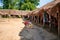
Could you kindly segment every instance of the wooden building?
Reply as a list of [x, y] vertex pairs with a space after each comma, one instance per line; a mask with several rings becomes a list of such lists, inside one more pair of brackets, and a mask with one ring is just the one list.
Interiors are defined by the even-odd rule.
[[60, 1], [58, 0], [54, 0], [56, 1], [53, 1], [49, 3], [38, 9], [31, 12], [33, 13], [29, 14], [31, 16], [29, 16], [31, 21], [37, 25], [40, 25], [41, 27], [41, 25], [47, 28], [48, 30], [60, 35]]
[[29, 11], [17, 10], [5, 9], [0, 9], [0, 17], [8, 18], [6, 17], [13, 18], [20, 18], [21, 16], [25, 16], [31, 11]]

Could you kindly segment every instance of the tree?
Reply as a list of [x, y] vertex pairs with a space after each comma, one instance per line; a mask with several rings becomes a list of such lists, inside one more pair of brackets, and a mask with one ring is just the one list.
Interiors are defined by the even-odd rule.
[[3, 0], [3, 9], [17, 9], [16, 5], [19, 0]]
[[10, 0], [13, 2], [10, 3], [11, 7], [9, 8], [14, 9], [19, 9], [18, 6], [18, 4], [19, 0]]
[[0, 8], [1, 9], [3, 9], [1, 5]]
[[3, 0], [3, 9], [9, 9], [10, 8], [10, 4], [11, 0]]
[[36, 9], [36, 7], [39, 3], [38, 4], [39, 0], [20, 0], [19, 5], [19, 10], [32, 10]]
[[3, 9], [13, 9], [26, 10], [32, 10], [36, 9], [36, 7], [39, 3], [38, 4], [39, 0], [3, 0]]

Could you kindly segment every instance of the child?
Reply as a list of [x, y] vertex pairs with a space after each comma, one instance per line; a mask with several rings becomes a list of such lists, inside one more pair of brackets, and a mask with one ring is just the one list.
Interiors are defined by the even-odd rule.
[[28, 26], [30, 24], [28, 23], [30, 22], [26, 21], [24, 22], [23, 22], [25, 26]]
[[32, 23], [28, 21], [24, 21], [26, 22], [23, 22], [27, 28], [32, 28]]

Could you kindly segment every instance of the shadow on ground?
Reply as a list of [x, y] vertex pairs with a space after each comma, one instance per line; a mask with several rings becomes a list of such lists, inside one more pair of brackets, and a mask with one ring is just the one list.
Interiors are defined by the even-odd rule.
[[19, 40], [32, 40], [32, 37], [31, 39], [32, 35], [32, 33], [31, 35], [29, 30], [31, 30], [26, 27], [22, 28], [24, 29], [19, 33], [19, 36], [22, 38]]
[[[19, 36], [22, 38], [19, 40], [58, 40], [57, 37], [58, 36], [53, 35], [53, 34], [48, 32], [42, 28], [39, 27], [35, 25], [33, 25], [33, 28], [30, 28], [24, 27], [20, 33], [19, 32]], [[25, 21], [25, 20], [24, 19], [24, 21]]]
[[57, 40], [57, 37], [52, 34], [47, 32], [48, 31], [45, 31], [41, 28], [33, 27], [35, 28], [30, 28], [24, 27], [23, 29], [19, 34], [19, 36], [22, 38], [19, 40]]

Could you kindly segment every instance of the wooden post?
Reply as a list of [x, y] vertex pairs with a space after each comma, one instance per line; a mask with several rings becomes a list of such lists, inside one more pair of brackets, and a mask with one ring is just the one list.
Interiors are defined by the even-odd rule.
[[34, 20], [36, 20], [36, 24], [38, 19], [38, 16], [36, 16], [37, 19]]
[[45, 25], [44, 20], [45, 22], [44, 17], [44, 12], [43, 15], [43, 28]]
[[38, 25], [39, 23], [39, 14], [38, 16]]
[[34, 23], [35, 21], [35, 14], [34, 16]]
[[58, 13], [58, 35], [60, 38], [60, 17]]
[[31, 21], [33, 21], [33, 16], [31, 16]]
[[33, 22], [35, 22], [34, 19], [35, 21], [35, 16], [33, 14]]
[[51, 15], [49, 13], [49, 30], [51, 30]]
[[0, 17], [1, 19], [1, 14]]
[[34, 16], [32, 16], [32, 23], [34, 20]]
[[57, 10], [57, 14], [58, 26], [58, 39], [60, 39], [60, 11], [59, 13], [60, 9], [59, 11], [60, 7], [58, 5]]

